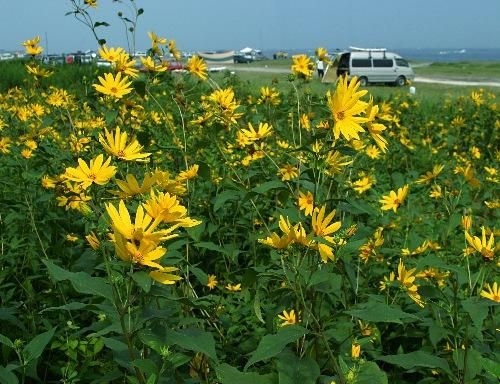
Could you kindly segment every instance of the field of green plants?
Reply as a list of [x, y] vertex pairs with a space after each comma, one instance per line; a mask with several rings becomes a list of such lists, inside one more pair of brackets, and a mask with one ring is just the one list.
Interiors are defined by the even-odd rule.
[[[175, 43], [150, 32], [152, 46], [140, 72], [124, 49], [102, 44], [99, 56], [114, 63], [108, 70], [90, 66], [47, 67], [34, 58], [41, 48], [38, 37], [23, 43], [31, 58], [21, 62], [1, 63], [0, 94], [0, 320], [0, 383], [169, 383], [270, 384], [497, 383], [500, 376], [500, 297], [498, 227], [499, 218], [500, 98], [485, 88], [427, 100], [410, 96], [404, 88], [373, 97], [355, 81], [346, 79], [312, 92], [312, 68], [308, 56], [293, 57], [291, 74], [257, 85], [230, 74], [211, 76], [202, 60], [195, 56], [188, 61], [186, 73], [171, 73], [159, 58], [165, 52], [178, 53]], [[84, 0], [77, 11], [84, 12], [96, 2]]]

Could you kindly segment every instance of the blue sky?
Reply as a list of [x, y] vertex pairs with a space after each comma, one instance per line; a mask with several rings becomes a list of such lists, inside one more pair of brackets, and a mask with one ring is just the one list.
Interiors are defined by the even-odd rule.
[[[137, 49], [145, 49], [150, 44], [146, 32], [154, 31], [161, 36], [175, 39], [179, 48], [184, 50], [213, 49], [240, 49], [246, 46], [267, 49], [313, 48], [319, 46], [330, 48], [344, 48], [351, 45], [366, 47], [382, 46], [392, 48], [500, 48], [500, 0], [484, 0], [473, 2], [469, 0], [359, 0], [350, 2], [309, 0], [305, 1], [289, 0], [254, 0], [250, 1], [226, 0], [134, 0], [137, 5], [146, 11], [140, 19], [137, 34]], [[11, 50], [20, 50], [20, 42], [37, 35], [42, 36], [44, 47], [47, 34], [50, 52], [63, 52], [96, 48], [96, 43], [89, 31], [70, 16], [63, 15], [71, 9], [69, 0], [0, 0], [1, 7], [0, 26], [0, 48]], [[116, 15], [119, 10], [127, 13], [129, 0], [122, 0], [122, 4], [109, 0], [98, 0], [99, 9], [90, 11], [97, 21], [108, 21], [112, 26], [100, 30], [111, 46], [126, 46], [124, 29]]]

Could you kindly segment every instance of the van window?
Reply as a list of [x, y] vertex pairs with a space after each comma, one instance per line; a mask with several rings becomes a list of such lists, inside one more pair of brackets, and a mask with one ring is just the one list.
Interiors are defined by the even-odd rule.
[[409, 67], [409, 65], [407, 61], [403, 59], [397, 58], [394, 60], [396, 61], [396, 65], [402, 67]]
[[371, 67], [371, 60], [369, 59], [352, 59], [352, 67]]
[[392, 67], [393, 65], [393, 60], [391, 59], [373, 59], [373, 66], [376, 67]]

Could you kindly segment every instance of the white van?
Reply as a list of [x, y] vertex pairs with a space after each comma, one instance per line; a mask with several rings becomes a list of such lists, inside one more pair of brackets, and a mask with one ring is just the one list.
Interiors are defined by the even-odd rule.
[[401, 86], [405, 85], [408, 80], [413, 80], [415, 75], [409, 63], [399, 55], [391, 52], [387, 52], [385, 48], [371, 49], [355, 48], [351, 46], [351, 51], [347, 52], [339, 53], [336, 59], [337, 69], [337, 76], [341, 76], [347, 74], [350, 78], [354, 76], [358, 77], [361, 86], [365, 86], [369, 83], [392, 83]]

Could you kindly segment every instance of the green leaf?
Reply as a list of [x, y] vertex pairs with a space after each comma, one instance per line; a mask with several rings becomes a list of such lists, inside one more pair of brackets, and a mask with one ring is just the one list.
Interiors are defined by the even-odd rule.
[[450, 368], [447, 361], [445, 359], [435, 356], [423, 351], [417, 351], [405, 354], [382, 356], [377, 359], [391, 364], [400, 366], [405, 369], [411, 369], [416, 367], [439, 368], [448, 373], [451, 374]]
[[118, 352], [127, 351], [128, 349], [127, 345], [123, 342], [114, 338], [102, 338], [106, 347], [116, 352]]
[[139, 271], [132, 274], [132, 278], [137, 284], [145, 293], [149, 293], [152, 284], [152, 280], [148, 273], [147, 273], [143, 271]]
[[154, 376], [158, 373], [158, 369], [155, 363], [150, 359], [137, 359], [133, 361], [132, 360], [132, 365], [140, 369], [142, 373], [145, 373], [147, 378], [148, 377]]
[[298, 383], [305, 384], [315, 384], [320, 374], [320, 369], [315, 360], [310, 357], [306, 357], [299, 359], [291, 350], [286, 350], [278, 355], [277, 367], [279, 374], [279, 384], [294, 384]]
[[260, 300], [259, 290], [256, 290], [254, 301], [253, 305], [256, 316], [261, 323], [265, 324], [265, 322], [262, 316], [262, 314]]
[[213, 207], [213, 211], [216, 212], [228, 201], [234, 200], [238, 200], [242, 198], [243, 194], [241, 191], [235, 190], [226, 190], [216, 195]]
[[203, 353], [215, 361], [217, 361], [217, 357], [215, 349], [215, 342], [211, 333], [210, 333], [198, 328], [188, 328], [177, 331], [167, 330], [166, 337], [166, 345], [176, 345], [189, 350]]
[[56, 281], [69, 280], [76, 291], [86, 294], [103, 297], [111, 301], [113, 300], [112, 288], [104, 278], [97, 277], [93, 277], [84, 272], [76, 272], [76, 273], [65, 270], [47, 260], [43, 260], [43, 261], [47, 268], [50, 276]]
[[252, 372], [246, 372], [246, 373], [238, 371], [237, 369], [229, 365], [224, 363], [216, 367], [216, 373], [217, 377], [221, 382], [223, 384], [275, 384], [276, 380], [274, 379], [273, 375], [260, 375], [256, 373]]
[[138, 334], [140, 340], [146, 345], [154, 350], [160, 354], [162, 350], [162, 348], [166, 346], [165, 341], [165, 332], [159, 329], [154, 332], [149, 329], [142, 329]]
[[204, 271], [197, 267], [193, 266], [191, 266], [189, 270], [197, 279], [202, 285], [206, 286], [208, 283], [208, 276]]
[[136, 81], [132, 84], [137, 94], [143, 98], [146, 94], [146, 82], [141, 80], [137, 81]]
[[7, 337], [2, 334], [0, 334], [0, 343], [1, 343], [9, 347], [13, 348], [14, 346], [13, 342]]
[[488, 314], [488, 304], [479, 298], [477, 297], [473, 297], [461, 301], [462, 305], [465, 310], [469, 315], [473, 322], [476, 327], [482, 328], [482, 325]]
[[297, 325], [289, 325], [291, 326], [286, 326], [280, 329], [276, 335], [267, 335], [262, 338], [256, 350], [252, 354], [244, 369], [246, 371], [249, 367], [257, 362], [265, 360], [278, 355], [285, 347], [288, 344], [295, 341], [309, 332], [306, 329]]
[[500, 378], [500, 364], [491, 360], [486, 358], [482, 358], [482, 365], [485, 370], [490, 374], [497, 378]]
[[0, 366], [0, 383], [3, 384], [18, 384], [19, 382], [15, 374], [6, 368], [2, 366]]
[[95, 22], [94, 24], [94, 28], [96, 28], [102, 26], [109, 27], [110, 25], [109, 23], [105, 22]]
[[356, 214], [367, 214], [371, 216], [377, 216], [381, 213], [377, 210], [364, 201], [351, 198], [347, 198], [346, 201], [348, 205], [346, 208], [347, 211]]
[[221, 247], [212, 242], [199, 242], [194, 244], [196, 247], [208, 249], [214, 251], [221, 253], [224, 253], [224, 249]]
[[27, 363], [38, 358], [42, 354], [44, 349], [53, 337], [56, 329], [55, 327], [37, 336], [26, 345], [23, 350], [23, 354], [24, 358]]
[[388, 384], [388, 379], [386, 373], [380, 369], [376, 363], [372, 362], [365, 362], [364, 364], [360, 364], [360, 369], [357, 377], [356, 378], [356, 384]]
[[43, 313], [48, 311], [61, 310], [65, 310], [69, 311], [74, 310], [80, 310], [87, 307], [89, 305], [84, 303], [76, 302], [72, 302], [58, 307], [50, 307], [43, 310], [39, 313]]
[[276, 189], [286, 189], [286, 185], [283, 182], [275, 180], [271, 180], [273, 181], [269, 181], [265, 182], [258, 186], [253, 188], [251, 191], [259, 194], [263, 194], [271, 190]]
[[405, 312], [393, 306], [390, 306], [382, 302], [370, 302], [358, 305], [354, 309], [345, 312], [355, 317], [368, 322], [383, 322], [403, 324], [402, 320], [411, 321], [415, 321], [420, 319], [416, 316]]

